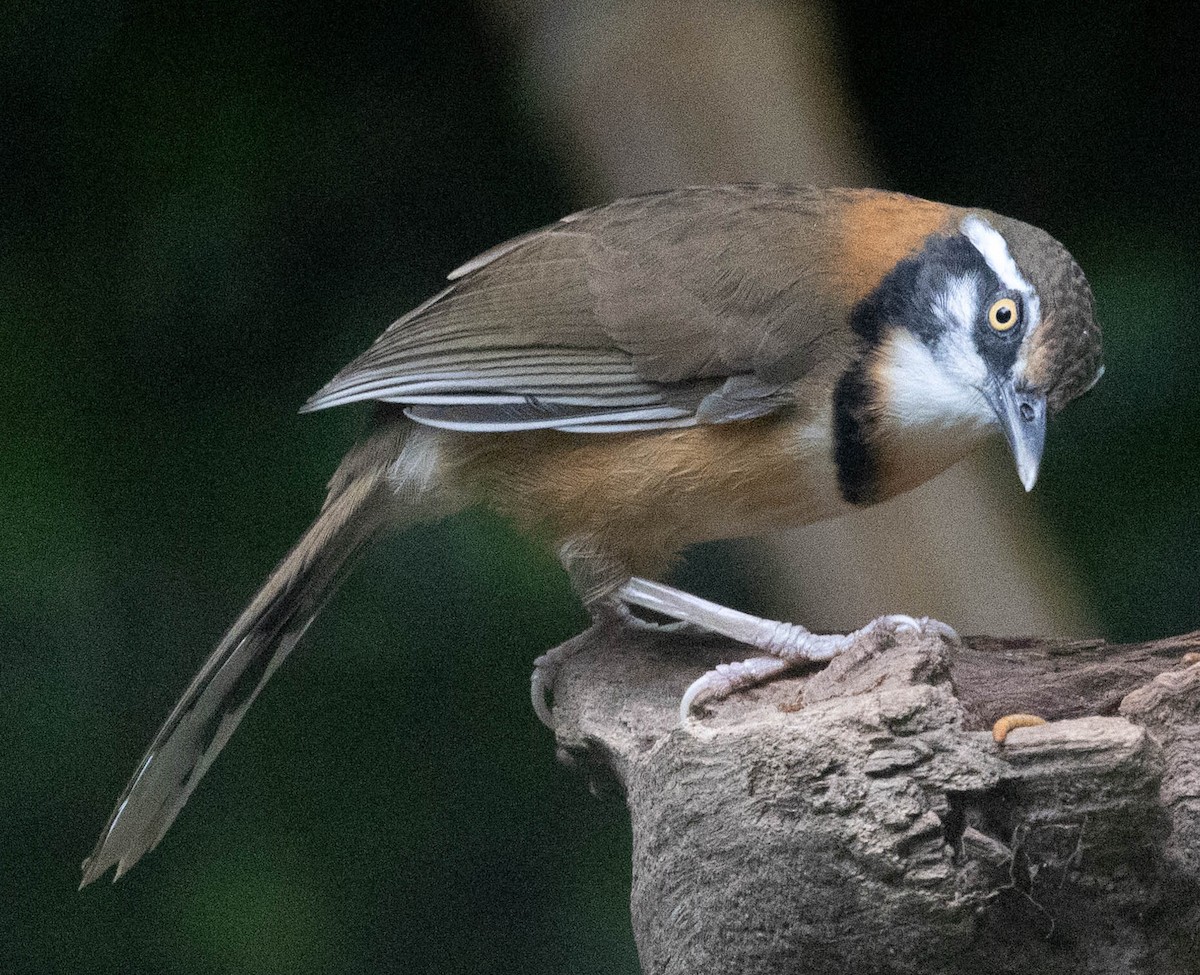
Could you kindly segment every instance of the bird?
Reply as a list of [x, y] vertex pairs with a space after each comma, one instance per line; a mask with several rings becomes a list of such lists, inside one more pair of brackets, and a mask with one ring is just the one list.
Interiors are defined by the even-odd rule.
[[[115, 880], [158, 844], [252, 703], [345, 574], [355, 552], [382, 532], [485, 504], [552, 549], [594, 619], [650, 626], [645, 610], [742, 641], [755, 655], [700, 676], [681, 701], [682, 713], [841, 650], [857, 635], [916, 627], [954, 634], [944, 623], [884, 616], [853, 634], [814, 634], [797, 624], [758, 619], [674, 588], [660, 581], [684, 549], [695, 543], [764, 533], [837, 516], [908, 491], [948, 468], [998, 431], [1007, 441], [1025, 489], [1037, 479], [1048, 419], [1095, 384], [1103, 372], [1101, 335], [1087, 278], [1062, 244], [1037, 227], [989, 211], [937, 203], [894, 192], [750, 183], [688, 187], [623, 199], [581, 211], [487, 250], [450, 273], [446, 287], [395, 322], [309, 400], [302, 412], [370, 402], [373, 421], [333, 473], [321, 512], [213, 651], [149, 746], [83, 866], [83, 887], [115, 865]], [[559, 659], [539, 657], [532, 681], [535, 710], [552, 725], [547, 697]]]

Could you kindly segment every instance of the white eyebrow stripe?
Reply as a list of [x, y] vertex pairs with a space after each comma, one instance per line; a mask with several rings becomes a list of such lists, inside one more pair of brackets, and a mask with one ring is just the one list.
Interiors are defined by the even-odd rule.
[[1028, 296], [1034, 295], [1034, 289], [1020, 271], [1011, 255], [1004, 237], [985, 220], [975, 215], [969, 215], [961, 221], [960, 229], [985, 260], [989, 267], [1005, 287]]

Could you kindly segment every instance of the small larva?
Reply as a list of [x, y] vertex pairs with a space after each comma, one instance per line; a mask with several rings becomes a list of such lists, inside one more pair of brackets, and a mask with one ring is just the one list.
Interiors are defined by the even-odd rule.
[[1039, 726], [1047, 723], [1046, 719], [1030, 714], [1018, 714], [1005, 715], [996, 721], [992, 730], [994, 740], [998, 744], [1003, 744], [1009, 733], [1018, 728]]

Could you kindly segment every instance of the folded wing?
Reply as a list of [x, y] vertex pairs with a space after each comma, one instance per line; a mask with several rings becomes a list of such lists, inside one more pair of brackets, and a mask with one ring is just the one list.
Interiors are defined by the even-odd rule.
[[433, 426], [475, 432], [552, 428], [569, 432], [620, 432], [747, 419], [772, 413], [787, 404], [786, 386], [803, 374], [829, 342], [828, 315], [811, 306], [805, 273], [794, 252], [796, 235], [812, 228], [815, 196], [791, 188], [756, 186], [696, 188], [629, 200], [583, 212], [494, 248], [450, 274], [450, 286], [396, 322], [305, 405], [308, 411], [364, 400], [402, 404], [410, 419]]

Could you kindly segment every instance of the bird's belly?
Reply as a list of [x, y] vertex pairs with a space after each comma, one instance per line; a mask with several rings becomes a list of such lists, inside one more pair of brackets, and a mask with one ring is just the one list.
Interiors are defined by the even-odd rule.
[[493, 440], [493, 446], [467, 466], [477, 470], [490, 504], [524, 524], [549, 534], [554, 541], [588, 536], [634, 564], [644, 550], [649, 561], [660, 560], [695, 542], [751, 535], [790, 525], [809, 523], [844, 512], [848, 507], [841, 497], [830, 447], [828, 416], [804, 423], [778, 418], [638, 434], [592, 436], [549, 432]]
[[851, 507], [843, 500], [837, 485], [836, 470], [831, 460], [824, 455], [807, 454], [800, 456], [776, 457], [760, 471], [745, 471], [723, 483], [718, 479], [705, 491], [697, 491], [687, 500], [687, 524], [680, 529], [688, 544], [705, 541], [753, 536], [819, 521], [842, 514]]

